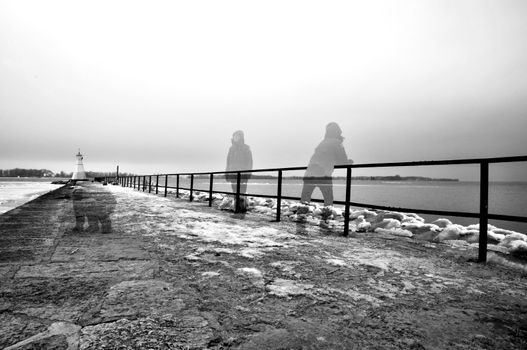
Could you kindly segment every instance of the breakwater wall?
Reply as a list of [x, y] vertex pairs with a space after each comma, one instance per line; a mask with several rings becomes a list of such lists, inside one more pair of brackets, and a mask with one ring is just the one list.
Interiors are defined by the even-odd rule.
[[[469, 263], [464, 258], [468, 252], [442, 244], [414, 241], [406, 237], [385, 238], [383, 233], [360, 232], [346, 237], [328, 234], [309, 224], [285, 220], [279, 223], [270, 221], [268, 214], [243, 216], [228, 209], [219, 210], [214, 206], [233, 202], [231, 197], [215, 199], [211, 208], [206, 201], [208, 193], [196, 193], [191, 203], [183, 190], [179, 200], [170, 193], [165, 197], [123, 187], [86, 182], [42, 197], [0, 218], [0, 348], [10, 349], [45, 348], [67, 349], [138, 348], [252, 349], [305, 348], [330, 349], [375, 348], [425, 348], [524, 349], [527, 304], [524, 297], [527, 282], [517, 273], [494, 263], [499, 256], [490, 252], [488, 265]], [[94, 228], [89, 219], [101, 210], [110, 211], [111, 229], [103, 232], [101, 221]], [[79, 231], [75, 230], [77, 219], [76, 204], [87, 210], [88, 215]], [[273, 207], [255, 199], [251, 211]], [[470, 249], [470, 253], [477, 257], [477, 249]]]

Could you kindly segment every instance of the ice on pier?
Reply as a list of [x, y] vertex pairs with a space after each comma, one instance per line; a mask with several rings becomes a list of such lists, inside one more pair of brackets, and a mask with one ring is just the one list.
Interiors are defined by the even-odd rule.
[[[453, 223], [449, 219], [440, 218], [432, 222], [427, 222], [417, 214], [382, 210], [360, 209], [350, 208], [349, 230], [367, 235], [374, 233], [437, 243], [458, 242], [466, 242], [467, 247], [477, 245], [480, 235], [479, 224], [465, 226]], [[241, 245], [243, 249], [238, 249], [236, 254], [252, 259], [266, 253], [265, 249], [292, 244], [295, 236], [270, 227], [248, 228], [242, 225], [233, 230], [214, 220], [204, 220], [208, 213], [197, 213], [187, 210], [179, 210], [161, 229], [171, 231], [183, 238], [212, 242], [217, 242], [228, 245]], [[328, 230], [342, 230], [344, 226], [343, 209], [333, 206], [325, 206], [315, 203], [307, 205], [295, 201], [281, 200], [281, 219], [311, 225], [315, 225]], [[527, 257], [527, 238], [525, 234], [488, 225], [486, 234], [490, 249]], [[247, 197], [248, 211], [257, 215], [275, 216], [278, 204], [275, 199]], [[213, 198], [213, 206], [220, 209], [233, 211], [234, 205], [234, 197], [215, 194]], [[194, 217], [192, 225], [183, 225], [179, 219], [189, 216]], [[208, 195], [196, 196], [195, 201], [205, 201], [209, 199]], [[185, 198], [189, 198], [189, 192], [182, 191], [180, 195]], [[170, 218], [162, 217], [165, 221]]]

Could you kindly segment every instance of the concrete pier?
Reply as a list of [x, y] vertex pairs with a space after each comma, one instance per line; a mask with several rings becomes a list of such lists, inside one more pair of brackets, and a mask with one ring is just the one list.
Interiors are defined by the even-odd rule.
[[15, 349], [359, 349], [370, 348], [409, 349], [525, 349], [527, 345], [527, 282], [525, 273], [496, 263], [480, 264], [468, 262], [468, 257], [477, 257], [477, 251], [455, 249], [447, 246], [373, 234], [344, 238], [322, 229], [288, 222], [272, 223], [269, 217], [252, 214], [241, 215], [210, 208], [205, 204], [147, 194], [118, 186], [105, 186], [95, 183], [83, 183], [75, 189], [64, 187], [0, 216], [0, 348]]

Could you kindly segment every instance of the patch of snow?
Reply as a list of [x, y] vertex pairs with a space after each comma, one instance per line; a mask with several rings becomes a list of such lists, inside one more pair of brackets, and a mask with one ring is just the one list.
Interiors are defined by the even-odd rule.
[[350, 214], [350, 220], [352, 220], [357, 218], [360, 216], [362, 216], [364, 218], [374, 217], [377, 216], [377, 213], [366, 209], [361, 209], [363, 210], [359, 210], [351, 211]]
[[246, 258], [252, 259], [257, 258], [265, 254], [262, 251], [262, 250], [251, 248], [245, 248], [240, 250], [239, 249], [238, 255], [239, 255]]
[[503, 229], [497, 228], [491, 229], [491, 231], [495, 232], [493, 233], [502, 234], [506, 236], [514, 234], [521, 234], [521, 233], [514, 231]]
[[259, 270], [255, 268], [243, 267], [245, 268], [238, 268], [237, 271], [242, 274], [260, 278], [263, 277], [262, 272]]
[[190, 254], [186, 256], [185, 257], [186, 260], [191, 261], [198, 261], [202, 260], [201, 258], [194, 253], [195, 254]]
[[401, 227], [401, 223], [399, 220], [391, 218], [385, 218], [381, 220], [383, 221], [377, 222], [372, 222], [371, 227], [372, 231], [378, 228], [386, 229], [388, 230], [393, 228], [397, 228]]
[[252, 284], [257, 287], [262, 289], [265, 285], [265, 284], [263, 280], [263, 275], [261, 271], [255, 268], [245, 267], [243, 268], [239, 268], [236, 270], [238, 274], [248, 277]]
[[526, 256], [527, 256], [527, 242], [520, 240], [516, 240], [512, 242], [511, 241], [509, 250], [511, 254]]
[[[460, 236], [466, 233], [467, 229], [464, 227], [460, 225], [455, 224], [451, 224], [447, 226], [446, 226], [441, 233], [440, 233], [434, 238], [434, 242], [442, 242], [446, 240], [459, 240]], [[437, 225], [440, 226], [441, 228], [441, 225]]]
[[[469, 230], [478, 230], [479, 232], [479, 223], [477, 224], [473, 224], [466, 227]], [[488, 224], [488, 230], [495, 230], [496, 228], [496, 227], [490, 224]]]
[[276, 295], [280, 297], [287, 297], [299, 295], [306, 295], [310, 294], [309, 290], [315, 286], [311, 284], [307, 284], [297, 283], [295, 281], [282, 279], [276, 279], [270, 284], [266, 287], [270, 294]]
[[220, 274], [220, 273], [213, 271], [206, 271], [208, 272], [203, 272], [201, 275], [205, 277], [212, 277], [219, 276]]
[[340, 259], [327, 259], [326, 262], [331, 265], [338, 266], [347, 266], [346, 262]]
[[413, 235], [413, 233], [408, 230], [403, 229], [399, 228], [385, 229], [381, 228], [377, 228], [373, 231], [377, 233], [396, 235], [394, 236], [408, 237], [412, 237]]
[[510, 248], [512, 242], [519, 240], [522, 241], [527, 242], [527, 235], [520, 233], [515, 232], [505, 236], [505, 237], [500, 243], [501, 246], [509, 247]]
[[440, 218], [436, 220], [431, 223], [434, 224], [440, 227], [441, 228], [445, 228], [450, 225], [452, 225], [452, 222], [448, 219], [444, 218]]
[[328, 291], [334, 292], [349, 296], [351, 298], [356, 301], [358, 301], [362, 300], [372, 304], [372, 306], [376, 307], [380, 306], [383, 302], [383, 301], [370, 295], [366, 294], [359, 293], [359, 292], [352, 289], [344, 290], [332, 288], [329, 288]]

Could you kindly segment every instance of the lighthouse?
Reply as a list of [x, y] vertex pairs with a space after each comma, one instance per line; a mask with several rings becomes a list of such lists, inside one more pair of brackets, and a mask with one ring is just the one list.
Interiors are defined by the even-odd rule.
[[77, 155], [76, 154], [77, 162], [77, 168], [75, 172], [73, 173], [72, 180], [82, 181], [86, 181], [87, 179], [83, 165], [83, 161], [82, 163], [83, 157], [81, 153], [80, 152], [80, 148]]

